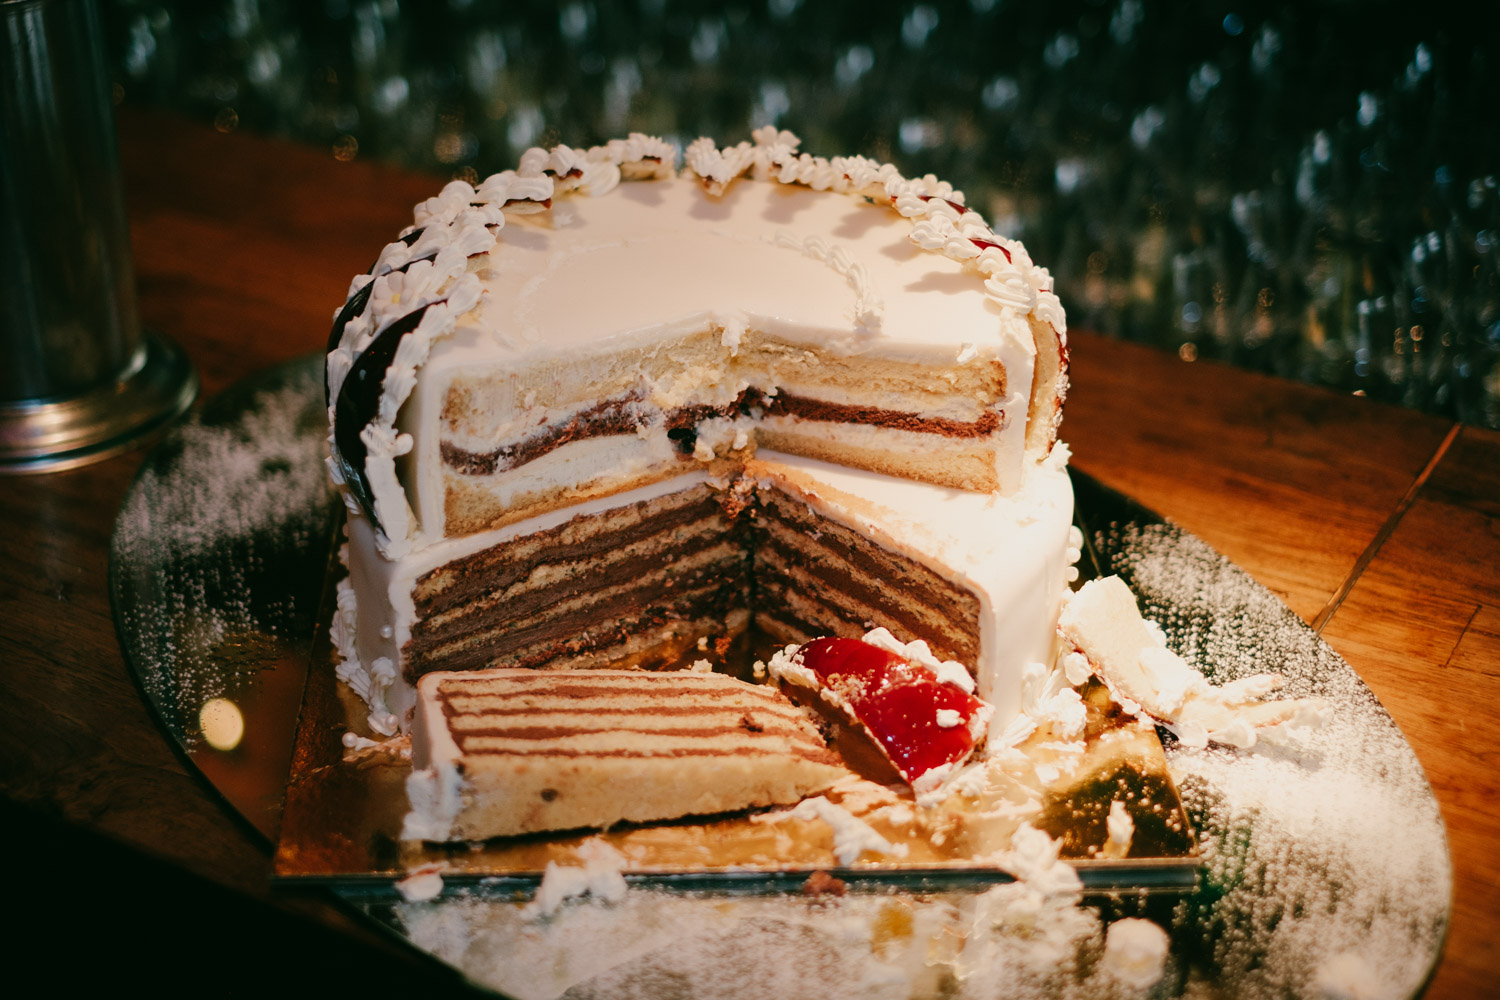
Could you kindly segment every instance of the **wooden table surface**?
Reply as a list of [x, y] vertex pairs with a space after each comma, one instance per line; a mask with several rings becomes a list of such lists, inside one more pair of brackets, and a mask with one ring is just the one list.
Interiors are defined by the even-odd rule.
[[[1500, 966], [1500, 814], [1495, 766], [1500, 754], [1500, 434], [1392, 407], [1076, 332], [1071, 335], [1074, 380], [1063, 431], [1079, 468], [1173, 519], [1224, 553], [1277, 594], [1343, 654], [1394, 717], [1425, 768], [1446, 819], [1455, 873], [1453, 913], [1446, 952], [1427, 995], [1434, 998], [1488, 996]], [[357, 982], [432, 984], [434, 969], [358, 926], [322, 897], [271, 893], [268, 850], [178, 758], [150, 717], [126, 671], [112, 625], [106, 586], [107, 549], [116, 512], [145, 448], [78, 471], [0, 480], [0, 607], [0, 691], [10, 722], [0, 729], [0, 792], [13, 869], [40, 916], [31, 921], [37, 948], [81, 926], [126, 950], [177, 944], [194, 951], [202, 971], [221, 962], [247, 982], [273, 982], [291, 962], [338, 981], [358, 961]], [[323, 150], [238, 134], [125, 108], [120, 133], [142, 321], [181, 344], [198, 368], [207, 398], [247, 374], [319, 348], [348, 282], [410, 218], [411, 205], [437, 190], [433, 178], [362, 162], [342, 163]], [[103, 893], [114, 902], [103, 908], [79, 903]], [[90, 967], [74, 963], [66, 974], [89, 978]], [[142, 894], [174, 905], [143, 906]]]

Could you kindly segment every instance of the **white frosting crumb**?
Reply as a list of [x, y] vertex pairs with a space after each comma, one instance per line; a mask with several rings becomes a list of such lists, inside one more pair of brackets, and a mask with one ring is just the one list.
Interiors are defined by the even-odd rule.
[[793, 643], [774, 653], [764, 668], [774, 680], [782, 681], [817, 691], [821, 687], [814, 672], [803, 664], [797, 653], [800, 647]]
[[764, 680], [767, 676], [768, 672], [766, 663], [761, 660], [755, 660], [752, 666], [752, 671], [753, 677], [757, 680]]
[[[901, 642], [887, 629], [883, 627], [878, 627], [866, 633], [862, 639], [865, 643], [912, 659], [906, 644]], [[923, 649], [929, 649], [923, 641]]]
[[696, 460], [705, 462], [712, 461], [715, 457], [715, 449], [700, 437], [696, 442], [694, 447], [693, 456]]
[[975, 687], [974, 678], [964, 666], [956, 661], [940, 661], [935, 670], [937, 680], [941, 683], [952, 685], [969, 694], [973, 694]]
[[1344, 951], [1330, 957], [1319, 966], [1314, 976], [1314, 986], [1323, 1000], [1383, 1000], [1394, 995], [1394, 991], [1382, 981], [1373, 968], [1358, 954], [1352, 951]]
[[1065, 740], [1075, 739], [1083, 734], [1086, 725], [1087, 715], [1086, 707], [1077, 691], [1071, 688], [1064, 688], [1040, 704], [1035, 715], [1038, 722], [1048, 724], [1058, 738]]
[[998, 855], [994, 860], [998, 867], [1009, 873], [1045, 898], [1082, 893], [1082, 884], [1073, 868], [1059, 859], [1060, 843], [1042, 831], [1024, 823], [1016, 830], [1009, 850]]
[[747, 431], [743, 427], [736, 430], [735, 436], [730, 447], [736, 451], [742, 450], [748, 446], [749, 440]]
[[1107, 839], [1102, 852], [1105, 858], [1123, 858], [1127, 856], [1133, 839], [1134, 823], [1125, 806], [1123, 801], [1116, 799], [1111, 802], [1110, 810], [1106, 821]]
[[688, 669], [690, 672], [703, 673], [711, 673], [713, 669], [712, 663], [706, 659], [698, 659], [690, 665]]
[[744, 313], [736, 311], [728, 313], [715, 313], [713, 322], [721, 328], [721, 345], [727, 349], [731, 357], [736, 357], [741, 343], [748, 326], [748, 319]]
[[1208, 732], [1208, 737], [1216, 742], [1223, 743], [1241, 749], [1249, 749], [1254, 747], [1257, 741], [1257, 734], [1255, 729], [1244, 717], [1236, 717], [1224, 728]]
[[991, 733], [984, 746], [984, 755], [991, 758], [1005, 756], [1007, 751], [1019, 753], [1015, 748], [1026, 742], [1036, 730], [1036, 720], [1023, 712], [1005, 724], [1005, 728], [998, 733]]
[[559, 865], [555, 860], [549, 862], [532, 901], [522, 908], [522, 919], [533, 920], [553, 915], [566, 900], [586, 895], [605, 902], [617, 903], [624, 899], [629, 887], [620, 873], [626, 858], [599, 837], [592, 837], [577, 848], [577, 853], [584, 863], [581, 867]]
[[404, 878], [396, 882], [394, 886], [406, 902], [421, 902], [433, 899], [441, 894], [443, 887], [443, 881], [441, 874], [446, 868], [446, 862], [434, 862], [411, 869]]
[[1251, 675], [1224, 687], [1215, 687], [1182, 657], [1162, 644], [1164, 636], [1141, 616], [1134, 594], [1118, 576], [1092, 580], [1066, 601], [1059, 619], [1059, 632], [1086, 656], [1094, 671], [1105, 680], [1113, 696], [1125, 707], [1132, 701], [1170, 729], [1186, 747], [1205, 747], [1210, 740], [1249, 750], [1257, 743], [1257, 730], [1276, 728], [1278, 738], [1292, 725], [1320, 723], [1323, 711], [1316, 699], [1274, 701], [1262, 699], [1283, 683], [1277, 674]]
[[1061, 660], [1061, 665], [1068, 683], [1075, 686], [1081, 685], [1088, 681], [1093, 674], [1093, 669], [1089, 662], [1087, 657], [1080, 652], [1075, 650], [1065, 654]]
[[957, 364], [965, 364], [978, 356], [978, 350], [975, 344], [969, 343], [964, 343], [955, 359]]
[[1114, 922], [1108, 927], [1101, 965], [1111, 976], [1132, 989], [1141, 990], [1147, 989], [1161, 979], [1169, 949], [1169, 937], [1161, 927], [1151, 921], [1137, 918], [1124, 918]]
[[909, 643], [902, 643], [885, 627], [878, 627], [866, 633], [862, 639], [865, 643], [898, 655], [915, 664], [926, 667], [934, 673], [939, 683], [951, 684], [970, 694], [975, 691], [975, 680], [966, 667], [956, 661], [940, 661], [931, 651], [925, 640], [915, 640]]
[[960, 762], [950, 761], [931, 767], [918, 776], [911, 784], [917, 803], [924, 807], [934, 807], [949, 796], [953, 790], [947, 783], [947, 779], [955, 774]]
[[954, 728], [961, 724], [962, 720], [962, 716], [958, 711], [950, 709], [938, 709], [936, 713], [936, 724], [941, 728]]
[[804, 800], [784, 815], [804, 821], [821, 820], [832, 828], [835, 856], [841, 865], [848, 866], [866, 852], [903, 858], [908, 850], [905, 844], [893, 845], [870, 826], [824, 796], [815, 796]]

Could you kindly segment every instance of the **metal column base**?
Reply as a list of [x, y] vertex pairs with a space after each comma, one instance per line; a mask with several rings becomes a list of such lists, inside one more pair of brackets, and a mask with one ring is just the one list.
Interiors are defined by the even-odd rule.
[[116, 382], [70, 397], [0, 405], [0, 474], [42, 472], [70, 468], [96, 461], [127, 449], [140, 438], [184, 412], [195, 398], [199, 387], [197, 375], [181, 350], [167, 339], [145, 332], [139, 363]]

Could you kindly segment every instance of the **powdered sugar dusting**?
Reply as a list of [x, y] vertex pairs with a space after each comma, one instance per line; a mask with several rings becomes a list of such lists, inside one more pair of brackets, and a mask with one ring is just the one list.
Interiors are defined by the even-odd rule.
[[260, 391], [225, 397], [183, 423], [152, 453], [121, 508], [112, 541], [112, 577], [122, 638], [145, 691], [179, 739], [192, 739], [198, 705], [208, 698], [230, 696], [242, 701], [258, 685], [259, 669], [279, 638], [310, 634], [322, 580], [306, 575], [306, 565], [320, 565], [336, 497], [326, 479], [322, 428], [327, 424], [321, 398], [321, 364], [303, 364], [273, 373]]
[[[752, 899], [718, 896], [709, 904], [663, 893], [632, 893], [639, 914], [604, 928], [599, 907], [581, 907], [566, 914], [577, 925], [552, 929], [550, 942], [501, 934], [508, 904], [471, 902], [467, 911], [409, 908], [404, 925], [418, 944], [442, 955], [461, 953], [469, 975], [518, 996], [540, 996], [536, 982], [518, 980], [517, 954], [567, 977], [550, 996], [655, 996], [664, 990], [694, 996], [860, 996], [1051, 997], [1200, 996], [1342, 998], [1410, 997], [1418, 990], [1439, 950], [1452, 879], [1438, 810], [1410, 748], [1351, 669], [1273, 596], [1199, 541], [1169, 526], [1133, 526], [1100, 534], [1095, 545], [1135, 587], [1145, 612], [1161, 623], [1169, 645], [1220, 685], [1270, 670], [1286, 675], [1286, 697], [1321, 697], [1330, 709], [1325, 728], [1292, 730], [1248, 749], [1168, 747], [1170, 764], [1200, 837], [1205, 865], [1197, 888], [1170, 912], [1148, 907], [1153, 925], [1098, 911], [1072, 893], [1043, 894], [1023, 880], [975, 894], [856, 894], [813, 902], [787, 895]], [[636, 924], [661, 930], [656, 941], [600, 968], [606, 938]], [[1158, 927], [1170, 934], [1171, 952], [1163, 955]], [[584, 946], [590, 922], [598, 947]]]
[[1207, 960], [1245, 996], [1318, 995], [1334, 970], [1358, 968], [1394, 996], [1410, 996], [1421, 986], [1442, 939], [1451, 893], [1451, 869], [1440, 815], [1417, 759], [1364, 684], [1333, 650], [1270, 593], [1202, 542], [1172, 525], [1135, 525], [1102, 533], [1096, 541], [1135, 590], [1145, 614], [1161, 623], [1171, 646], [1219, 685], [1270, 670], [1286, 676], [1286, 697], [1321, 697], [1329, 708], [1325, 727], [1292, 731], [1270, 746], [1264, 739], [1252, 752], [1168, 747], [1169, 766], [1202, 837], [1206, 873], [1200, 891], [1178, 911], [1179, 924], [1198, 924], [1210, 933]]

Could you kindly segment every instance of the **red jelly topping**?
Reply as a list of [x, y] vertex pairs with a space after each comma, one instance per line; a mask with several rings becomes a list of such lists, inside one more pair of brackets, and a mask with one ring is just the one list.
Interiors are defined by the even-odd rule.
[[[851, 638], [818, 638], [802, 646], [797, 655], [803, 665], [812, 670], [821, 684], [839, 696], [858, 722], [863, 725], [906, 781], [912, 784], [933, 768], [964, 761], [976, 745], [970, 726], [975, 716], [988, 708], [986, 703], [953, 685], [939, 682], [931, 669], [912, 663], [896, 653]], [[943, 727], [937, 724], [938, 709], [957, 711], [960, 721], [957, 726]]]

